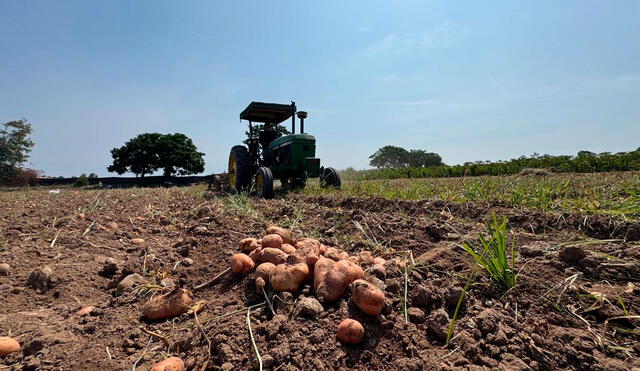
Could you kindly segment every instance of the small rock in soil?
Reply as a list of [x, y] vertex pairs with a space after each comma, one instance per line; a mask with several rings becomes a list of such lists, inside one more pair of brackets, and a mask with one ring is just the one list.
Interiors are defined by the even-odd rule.
[[523, 246], [520, 250], [521, 255], [525, 257], [533, 257], [542, 256], [544, 251], [542, 248], [535, 246], [525, 245], [527, 246]]
[[[446, 292], [445, 295], [445, 303], [446, 303], [448, 307], [456, 307], [463, 293], [463, 289], [460, 287], [455, 286], [453, 287], [449, 287]], [[464, 297], [463, 299], [463, 303], [460, 305], [463, 306], [464, 304]]]
[[447, 313], [444, 309], [437, 309], [431, 316], [428, 321], [428, 326], [427, 330], [428, 334], [443, 342], [446, 341], [449, 324], [449, 317]]
[[175, 288], [175, 283], [173, 279], [169, 278], [164, 278], [166, 279], [161, 280], [160, 285], [168, 289], [169, 290], [171, 290]]
[[141, 245], [145, 243], [145, 240], [141, 238], [133, 238], [131, 241], [132, 244], [137, 245]]
[[374, 276], [371, 276], [367, 278], [367, 280], [382, 290], [386, 290], [386, 284], [380, 279]]
[[53, 271], [50, 267], [46, 266], [45, 267], [31, 271], [28, 277], [26, 285], [34, 289], [38, 292], [42, 293], [47, 291], [55, 286], [55, 280], [53, 276]]
[[435, 299], [435, 295], [432, 289], [425, 285], [421, 285], [416, 288], [412, 301], [412, 305], [427, 309], [429, 309], [434, 303]]
[[128, 290], [132, 289], [136, 285], [144, 283], [145, 279], [140, 275], [136, 273], [127, 276], [122, 280], [118, 284], [116, 290], [116, 294], [119, 295]]
[[194, 260], [190, 258], [186, 258], [182, 260], [182, 261], [185, 266], [189, 266], [193, 265], [194, 261]]
[[425, 320], [425, 312], [422, 310], [418, 308], [414, 307], [411, 307], [407, 309], [407, 311], [410, 322], [413, 323], [419, 324], [424, 322]]
[[0, 276], [7, 276], [10, 272], [10, 268], [9, 264], [5, 263], [1, 263], [0, 266]]
[[559, 258], [565, 262], [573, 264], [586, 257], [587, 255], [585, 251], [582, 248], [573, 246], [575, 247], [567, 247], [562, 250], [559, 254]]
[[102, 264], [102, 267], [98, 274], [105, 277], [110, 277], [116, 274], [119, 268], [117, 262], [114, 258], [106, 258]]
[[320, 302], [316, 299], [312, 297], [308, 297], [300, 296], [298, 303], [299, 313], [304, 316], [315, 317], [324, 311], [324, 309]]
[[109, 222], [107, 225], [108, 228], [113, 230], [117, 230], [118, 228], [118, 224], [115, 222]]

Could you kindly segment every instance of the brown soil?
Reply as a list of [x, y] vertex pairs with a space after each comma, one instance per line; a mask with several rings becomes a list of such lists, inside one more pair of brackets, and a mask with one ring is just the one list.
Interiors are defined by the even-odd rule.
[[[275, 317], [266, 305], [255, 307], [250, 316], [254, 336], [265, 365], [281, 370], [387, 369], [391, 370], [462, 369], [583, 369], [622, 370], [640, 367], [639, 321], [624, 314], [636, 315], [640, 306], [639, 269], [639, 225], [596, 216], [556, 215], [511, 209], [502, 205], [393, 201], [381, 199], [311, 197], [293, 194], [275, 200], [204, 198], [202, 187], [171, 189], [101, 191], [64, 189], [57, 196], [44, 190], [0, 193], [0, 263], [10, 264], [7, 275], [0, 274], [0, 295], [4, 301], [0, 315], [0, 336], [11, 336], [20, 342], [22, 350], [0, 359], [0, 369], [49, 370], [149, 369], [152, 364], [172, 354], [183, 358], [189, 369], [252, 369], [258, 365], [248, 332], [246, 306], [265, 302], [250, 279], [227, 274], [211, 286], [193, 292], [193, 302], [205, 301], [205, 307], [196, 318], [188, 313], [162, 322], [141, 320], [142, 307], [150, 295], [141, 288], [161, 288], [161, 281], [169, 277], [176, 286], [191, 289], [225, 270], [242, 237], [260, 237], [269, 224], [291, 227], [297, 235], [315, 238], [353, 254], [367, 248], [381, 255], [384, 249], [406, 259], [410, 250], [418, 265], [408, 275], [407, 305], [410, 323], [404, 317], [405, 276], [400, 269], [388, 269], [383, 286], [389, 304], [379, 317], [364, 316], [346, 296], [314, 317], [304, 316], [299, 309], [300, 296], [314, 297], [309, 285], [296, 295], [280, 294], [273, 299]], [[520, 269], [517, 287], [505, 294], [496, 290], [482, 273], [471, 286], [457, 320], [453, 339], [447, 347], [442, 339], [462, 286], [475, 266], [459, 244], [476, 241], [494, 215], [508, 217], [518, 251], [517, 264]], [[335, 338], [336, 325], [345, 318], [359, 319], [366, 331], [362, 344], [355, 346], [341, 345]], [[117, 287], [122, 278], [135, 272], [155, 286], [137, 286], [136, 290]], [[82, 306], [96, 306], [90, 314], [82, 316], [76, 313]], [[170, 346], [142, 331], [140, 327], [163, 336]], [[143, 244], [131, 243], [134, 238], [144, 238]]]

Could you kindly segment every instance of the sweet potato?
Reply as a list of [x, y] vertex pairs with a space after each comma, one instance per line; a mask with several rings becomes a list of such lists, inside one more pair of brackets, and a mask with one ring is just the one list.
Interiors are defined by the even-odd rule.
[[358, 256], [350, 256], [346, 259], [356, 264], [359, 264], [360, 262], [360, 260]]
[[145, 304], [143, 308], [143, 317], [150, 320], [170, 318], [185, 313], [190, 307], [192, 303], [192, 299], [190, 297], [190, 291], [185, 289], [175, 288], [174, 290], [166, 294], [154, 297]]
[[259, 260], [262, 264], [264, 262], [269, 262], [275, 265], [283, 264], [286, 261], [287, 255], [285, 252], [277, 248], [263, 247], [260, 254]]
[[80, 316], [84, 316], [89, 314], [95, 310], [95, 306], [93, 306], [89, 305], [91, 306], [86, 306], [77, 311], [76, 314]]
[[16, 352], [20, 350], [20, 345], [15, 339], [8, 337], [0, 337], [0, 357], [3, 357], [9, 354]]
[[331, 259], [335, 261], [339, 261], [340, 260], [339, 253], [340, 253], [337, 248], [332, 247], [328, 247], [323, 255], [327, 258]]
[[274, 225], [267, 228], [266, 231], [267, 234], [275, 234], [279, 235], [282, 239], [284, 243], [289, 244], [293, 246], [295, 246], [296, 242], [297, 242], [291, 231]]
[[256, 238], [245, 238], [239, 241], [239, 250], [245, 253], [249, 253], [258, 247], [259, 247], [259, 245]]
[[137, 245], [141, 245], [145, 243], [145, 240], [141, 238], [133, 238], [131, 241], [132, 244]]
[[272, 270], [275, 269], [276, 265], [272, 263], [268, 262], [264, 262], [266, 263], [261, 263], [256, 269], [255, 271], [256, 277], [262, 278], [265, 282], [266, 283], [270, 282], [269, 281], [269, 276]]
[[344, 343], [353, 344], [359, 344], [362, 340], [364, 336], [364, 329], [361, 323], [353, 319], [345, 319], [338, 325], [337, 334], [337, 338], [340, 342]]
[[239, 275], [245, 275], [250, 273], [253, 271], [255, 264], [253, 260], [247, 255], [242, 253], [239, 253], [232, 256], [230, 263], [231, 270], [234, 274]]
[[369, 251], [365, 250], [360, 252], [359, 256], [360, 260], [360, 263], [364, 266], [368, 266], [374, 264], [374, 259], [372, 253]]
[[319, 250], [320, 242], [314, 239], [305, 238], [305, 239], [299, 241], [296, 245], [296, 254], [304, 259], [308, 266], [310, 272], [313, 272], [314, 266], [316, 262], [320, 256]]
[[260, 256], [262, 251], [262, 247], [259, 247], [250, 252], [248, 256], [250, 257], [255, 264], [258, 264], [260, 259]]
[[352, 299], [358, 308], [366, 314], [374, 316], [379, 315], [385, 304], [385, 297], [383, 292], [378, 287], [371, 283], [362, 279], [357, 279], [352, 284]]
[[304, 263], [293, 264], [295, 265], [283, 264], [276, 266], [276, 268], [271, 271], [269, 279], [272, 287], [275, 291], [287, 291], [292, 293], [297, 291], [302, 283], [309, 275], [309, 271], [308, 266]]
[[364, 273], [361, 267], [351, 261], [345, 260], [340, 260], [333, 265], [326, 274], [319, 282], [316, 289], [316, 296], [320, 302], [329, 303], [335, 301], [341, 297], [350, 283], [357, 279], [364, 278]]
[[376, 257], [375, 259], [374, 257], [374, 264], [384, 265], [386, 262], [386, 260], [380, 257]]
[[280, 249], [283, 243], [283, 240], [281, 236], [277, 234], [271, 234], [264, 236], [262, 239], [262, 246], [265, 248], [269, 247], [273, 248]]
[[340, 260], [347, 260], [349, 257], [348, 253], [344, 252], [345, 251], [341, 251], [340, 250], [339, 255]]
[[324, 256], [328, 248], [329, 247], [323, 244], [320, 244], [319, 249], [319, 254]]
[[333, 260], [325, 257], [320, 257], [317, 261], [314, 266], [314, 289], [318, 290], [319, 283], [324, 280], [326, 275], [331, 269], [335, 263]]
[[185, 367], [184, 363], [180, 358], [176, 357], [170, 357], [157, 363], [152, 367], [150, 371], [184, 371]]
[[285, 243], [281, 246], [280, 250], [281, 250], [287, 254], [294, 254], [296, 251], [295, 247], [292, 246], [292, 245]]

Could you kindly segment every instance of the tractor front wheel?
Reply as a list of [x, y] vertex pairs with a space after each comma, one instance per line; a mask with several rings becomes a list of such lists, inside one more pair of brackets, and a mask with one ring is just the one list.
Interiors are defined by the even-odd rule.
[[340, 176], [337, 170], [333, 168], [329, 167], [325, 168], [321, 175], [320, 180], [320, 186], [323, 188], [327, 188], [332, 187], [336, 189], [341, 189], [341, 181]]
[[255, 190], [259, 196], [268, 199], [273, 197], [273, 176], [271, 170], [267, 167], [260, 167], [257, 171], [255, 175]]
[[228, 182], [230, 191], [236, 193], [240, 193], [248, 190], [251, 179], [251, 172], [250, 155], [247, 148], [241, 145], [233, 146], [230, 152], [228, 164]]

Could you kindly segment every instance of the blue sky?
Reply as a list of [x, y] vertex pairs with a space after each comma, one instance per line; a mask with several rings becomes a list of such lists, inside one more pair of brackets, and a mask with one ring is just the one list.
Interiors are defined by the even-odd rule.
[[111, 148], [142, 132], [181, 132], [191, 137], [205, 155], [207, 173], [224, 171], [230, 147], [242, 141], [245, 128], [237, 116], [250, 101], [297, 102], [298, 108], [309, 112], [306, 129], [317, 137], [318, 155], [326, 166], [368, 168], [368, 156], [381, 146], [389, 144], [438, 152], [449, 165], [466, 161], [507, 159], [531, 153], [574, 154], [580, 150], [616, 152], [640, 148], [640, 1], [490, 1], [484, 2], [376, 1], [0, 1], [0, 122], [26, 117], [33, 125], [35, 146], [30, 165], [50, 175], [75, 175], [92, 172], [107, 176]]

